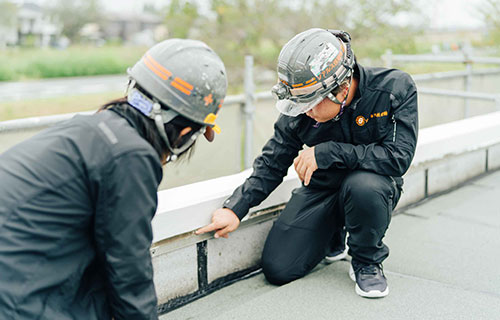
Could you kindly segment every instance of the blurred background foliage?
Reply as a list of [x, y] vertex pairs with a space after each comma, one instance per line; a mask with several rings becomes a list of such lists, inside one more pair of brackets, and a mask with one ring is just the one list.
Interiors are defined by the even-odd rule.
[[[353, 45], [358, 56], [377, 58], [388, 49], [401, 53], [414, 53], [418, 51], [415, 36], [420, 34], [425, 23], [425, 18], [410, 0], [393, 1], [379, 0], [360, 0], [353, 6], [345, 1], [325, 1], [319, 0], [307, 1], [261, 0], [210, 0], [209, 13], [200, 14], [200, 7], [196, 2], [179, 0], [173, 0], [167, 8], [168, 13], [164, 21], [172, 37], [189, 37], [203, 39], [217, 51], [229, 67], [241, 66], [243, 56], [249, 54], [254, 56], [256, 65], [274, 69], [277, 57], [283, 44], [298, 33], [312, 27], [341, 29], [348, 30], [353, 38]], [[423, 24], [405, 28], [396, 24], [393, 17], [402, 14], [418, 15]]]
[[[141, 10], [160, 17], [160, 21], [167, 31], [158, 41], [172, 37], [200, 39], [209, 44], [222, 58], [228, 69], [230, 83], [236, 88], [241, 87], [243, 75], [243, 56], [254, 55], [255, 65], [269, 75], [275, 70], [276, 61], [282, 46], [297, 33], [313, 27], [341, 29], [347, 30], [353, 38], [353, 49], [360, 62], [375, 65], [382, 65], [381, 55], [389, 49], [396, 54], [407, 54], [430, 53], [432, 44], [426, 39], [430, 17], [421, 11], [422, 6], [411, 0], [360, 0], [356, 1], [338, 0], [171, 0], [163, 7], [147, 5]], [[90, 24], [101, 26], [105, 23], [106, 16], [102, 0], [52, 0], [43, 9], [61, 25], [61, 33], [72, 44], [68, 47], [36, 47], [28, 36], [20, 47], [0, 49], [0, 81], [55, 77], [96, 75], [125, 73], [126, 69], [141, 57], [148, 46], [131, 46], [119, 39], [106, 39], [96, 43], [82, 37], [81, 29]], [[488, 36], [472, 45], [488, 45], [494, 47], [500, 43], [500, 0], [484, 0], [478, 11], [488, 28]], [[0, 29], [13, 23], [11, 18], [17, 9], [7, 0], [0, 0]], [[257, 71], [258, 76], [267, 74]], [[415, 70], [428, 70], [424, 67]]]
[[112, 45], [96, 48], [90, 46], [80, 45], [74, 45], [64, 50], [45, 48], [13, 48], [4, 51], [0, 51], [0, 81], [13, 80], [20, 80], [44, 78], [120, 74], [125, 73], [127, 67], [133, 65], [142, 55], [148, 49], [145, 47], [127, 47]]
[[490, 36], [488, 39], [490, 45], [496, 45], [496, 46], [500, 45], [500, 0], [483, 0], [482, 5], [478, 7], [479, 14], [483, 19], [489, 31]]

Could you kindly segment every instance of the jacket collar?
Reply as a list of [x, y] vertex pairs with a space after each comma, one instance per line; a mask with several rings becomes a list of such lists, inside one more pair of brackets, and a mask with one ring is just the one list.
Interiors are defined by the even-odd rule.
[[[137, 112], [135, 113], [131, 112], [125, 112], [122, 110], [117, 108], [113, 108], [109, 110], [117, 114], [125, 119], [138, 133], [144, 140], [148, 141], [151, 145], [157, 152], [161, 158], [163, 153], [162, 151], [161, 142], [157, 143], [153, 143], [152, 139], [155, 140], [151, 135], [151, 133], [156, 134], [156, 128], [148, 130], [146, 126], [151, 125], [155, 126], [153, 124], [149, 124], [145, 117], [143, 119], [139, 119], [139, 117], [144, 117]], [[129, 108], [132, 109], [132, 107]]]
[[358, 87], [357, 89], [359, 92], [360, 96], [363, 96], [366, 86], [367, 82], [367, 74], [365, 68], [358, 63], [356, 63], [354, 69], [355, 76], [357, 74], [359, 77]]

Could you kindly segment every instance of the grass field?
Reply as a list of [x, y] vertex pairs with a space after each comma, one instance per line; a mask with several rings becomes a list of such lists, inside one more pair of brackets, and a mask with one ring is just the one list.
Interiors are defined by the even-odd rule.
[[13, 81], [29, 79], [80, 76], [115, 74], [125, 73], [127, 67], [131, 66], [140, 58], [147, 48], [143, 47], [106, 46], [101, 47], [74, 46], [64, 50], [44, 48], [46, 49], [32, 48], [33, 49], [22, 48], [10, 48], [6, 50], [0, 50], [0, 81]]
[[3, 121], [22, 118], [77, 112], [95, 110], [102, 105], [110, 100], [123, 96], [123, 92], [117, 91], [119, 92], [110, 92], [95, 94], [90, 94], [75, 96], [66, 96], [62, 97], [28, 100], [0, 103], [0, 121]]

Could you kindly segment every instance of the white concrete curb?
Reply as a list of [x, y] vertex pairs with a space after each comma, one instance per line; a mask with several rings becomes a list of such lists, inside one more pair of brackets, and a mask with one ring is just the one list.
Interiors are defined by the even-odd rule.
[[[467, 167], [479, 163], [482, 168], [486, 159], [466, 158], [459, 156], [467, 153], [493, 146], [500, 143], [500, 112], [496, 112], [420, 130], [417, 150], [411, 168], [406, 176], [405, 189], [405, 198], [418, 199], [422, 196], [415, 196], [415, 192], [423, 193], [424, 189], [420, 191], [414, 190], [413, 181], [419, 185], [424, 182], [421, 177], [416, 177], [420, 171], [435, 167], [439, 162], [440, 166], [438, 172], [445, 175], [447, 171], [441, 167], [447, 163], [454, 163], [458, 158], [463, 166], [462, 171], [468, 171]], [[210, 223], [212, 211], [223, 206], [223, 201], [232, 194], [233, 190], [242, 183], [251, 173], [250, 169], [235, 175], [227, 176], [161, 191], [157, 194], [159, 203], [157, 212], [153, 221], [154, 243], [193, 230]], [[283, 183], [259, 206], [250, 210], [252, 212], [287, 202], [291, 191], [300, 184], [294, 171], [291, 167]], [[445, 183], [440, 179], [427, 188], [439, 190], [444, 189], [434, 184]], [[494, 159], [489, 163], [494, 165]], [[473, 170], [473, 176], [478, 174]], [[452, 187], [446, 184], [445, 188]], [[495, 148], [492, 152], [497, 152]]]
[[[221, 207], [225, 199], [230, 196], [235, 188], [242, 183], [252, 171], [248, 170], [241, 173], [158, 192], [159, 207], [153, 222], [154, 242], [152, 250], [155, 281], [159, 304], [159, 312], [168, 311], [171, 306], [182, 305], [194, 297], [202, 295], [212, 290], [235, 275], [247, 272], [259, 265], [261, 252], [267, 234], [275, 217], [272, 213], [246, 219], [238, 230], [230, 235], [230, 239], [215, 239], [210, 235], [197, 236], [192, 233], [195, 229], [210, 223], [212, 211]], [[398, 204], [398, 208], [414, 203], [431, 195], [448, 190], [469, 179], [488, 171], [500, 168], [500, 112], [489, 114], [421, 130], [415, 158], [410, 169], [405, 176], [404, 192]], [[258, 207], [251, 210], [252, 212], [276, 206], [287, 202], [293, 189], [301, 184], [291, 168], [288, 175], [280, 186]]]

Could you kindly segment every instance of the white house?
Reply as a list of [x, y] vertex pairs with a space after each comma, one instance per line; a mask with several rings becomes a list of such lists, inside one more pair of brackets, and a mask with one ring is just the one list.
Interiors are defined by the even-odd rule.
[[61, 26], [51, 20], [50, 16], [46, 14], [40, 6], [34, 3], [27, 2], [16, 3], [15, 15], [9, 22], [0, 24], [0, 47], [7, 45], [32, 44], [36, 46], [45, 47], [56, 41], [61, 32]]

